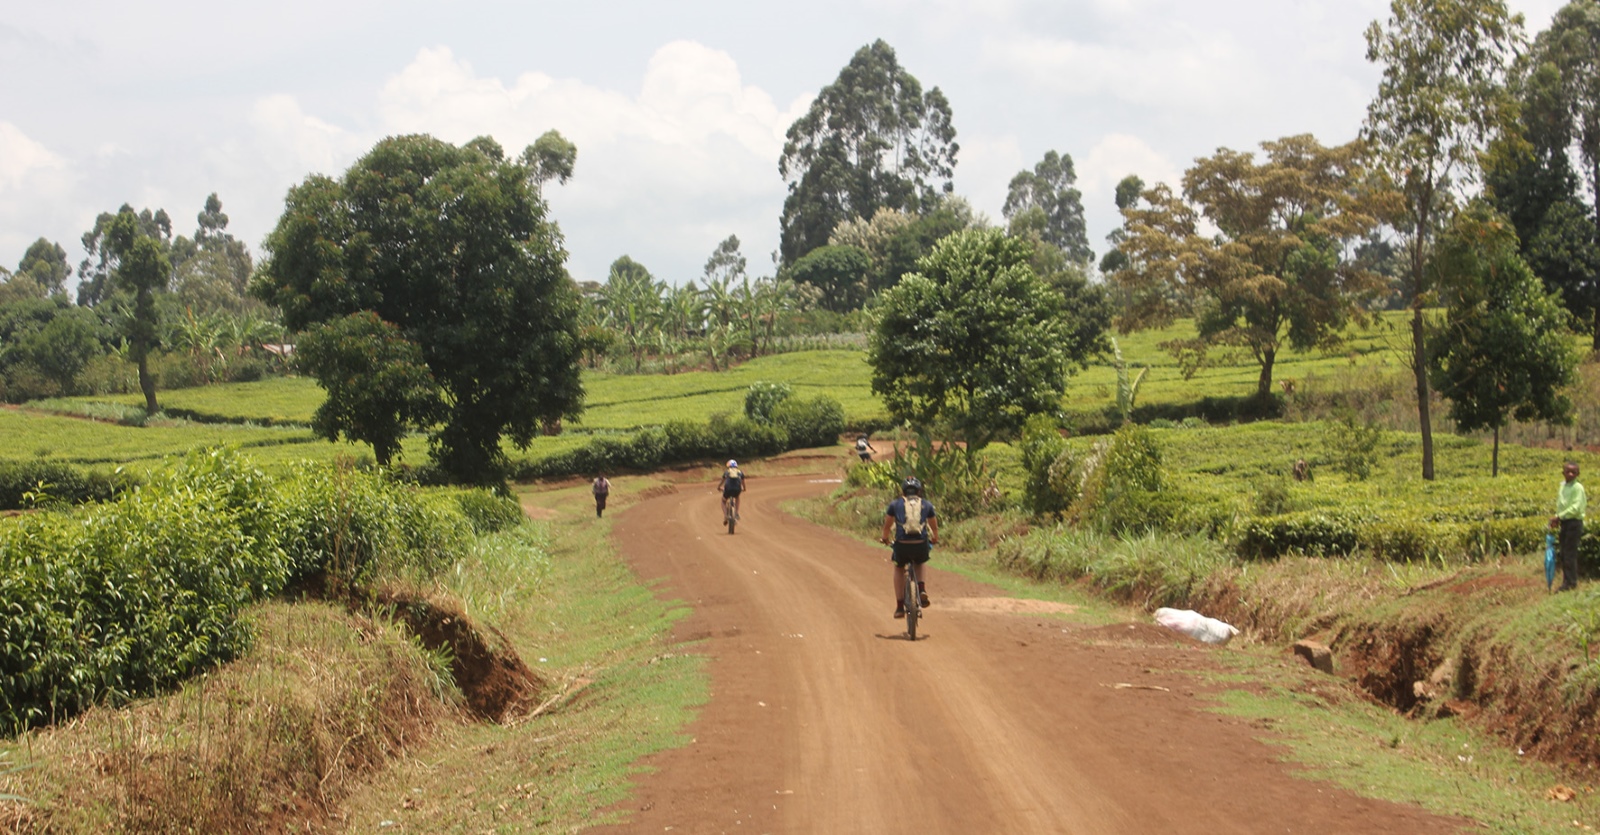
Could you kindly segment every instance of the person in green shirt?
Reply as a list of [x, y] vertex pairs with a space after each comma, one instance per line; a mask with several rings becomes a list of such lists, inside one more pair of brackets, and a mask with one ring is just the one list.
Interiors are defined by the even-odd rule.
[[1559, 558], [1562, 570], [1562, 584], [1559, 591], [1573, 590], [1577, 587], [1578, 567], [1578, 545], [1582, 536], [1587, 502], [1585, 487], [1578, 482], [1579, 466], [1575, 461], [1567, 461], [1563, 468], [1564, 481], [1558, 491], [1556, 513], [1550, 520], [1550, 527], [1559, 531]]

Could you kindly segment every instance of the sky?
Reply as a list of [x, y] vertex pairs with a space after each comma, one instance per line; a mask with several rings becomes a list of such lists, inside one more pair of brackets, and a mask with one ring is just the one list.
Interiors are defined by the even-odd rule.
[[[960, 148], [954, 184], [975, 208], [999, 222], [1008, 181], [1052, 150], [1073, 158], [1096, 256], [1120, 220], [1113, 204], [1113, 185], [1127, 174], [1174, 184], [1195, 158], [1305, 132], [1330, 145], [1355, 138], [1380, 75], [1365, 59], [1364, 29], [1389, 13], [1385, 0], [820, 0], [803, 4], [729, 0], [556, 3], [399, 0], [282, 0], [272, 3], [0, 1], [0, 266], [15, 268], [27, 246], [41, 236], [62, 244], [75, 267], [84, 256], [80, 240], [98, 213], [123, 205], [169, 211], [177, 233], [192, 235], [206, 195], [218, 192], [233, 232], [256, 252], [282, 212], [286, 190], [312, 173], [338, 176], [383, 136], [425, 132], [457, 144], [488, 134], [514, 154], [552, 127], [577, 144], [577, 166], [569, 184], [547, 186], [546, 199], [566, 238], [571, 273], [580, 280], [603, 280], [611, 262], [625, 253], [673, 285], [696, 279], [718, 242], [737, 234], [753, 275], [771, 275], [785, 185], [777, 166], [787, 128], [860, 48], [882, 38], [924, 87], [940, 87], [949, 99]], [[1560, 1], [1510, 0], [1533, 34], [1546, 27]]]

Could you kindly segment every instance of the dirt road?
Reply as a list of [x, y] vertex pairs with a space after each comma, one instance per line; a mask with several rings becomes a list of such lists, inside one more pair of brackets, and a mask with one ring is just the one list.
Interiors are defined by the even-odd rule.
[[988, 588], [936, 570], [929, 574], [930, 609], [913, 644], [895, 619], [887, 552], [784, 514], [780, 502], [830, 490], [817, 476], [753, 480], [736, 535], [725, 533], [710, 485], [689, 485], [625, 511], [614, 529], [619, 548], [644, 579], [659, 580], [658, 594], [690, 602], [695, 612], [677, 630], [711, 657], [712, 699], [690, 730], [694, 743], [649, 759], [654, 770], [621, 806], [632, 818], [612, 831], [787, 833], [1406, 833], [1458, 831], [1466, 822], [1432, 816], [1413, 808], [1361, 798], [1327, 784], [1296, 779], [1246, 723], [1203, 711], [1203, 685], [1182, 670], [1206, 667], [1215, 651], [1148, 625], [1086, 626], [1034, 615]]

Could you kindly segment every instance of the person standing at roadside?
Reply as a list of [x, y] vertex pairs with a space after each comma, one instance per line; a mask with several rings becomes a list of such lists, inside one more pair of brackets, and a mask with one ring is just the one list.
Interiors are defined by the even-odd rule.
[[1555, 515], [1550, 518], [1550, 528], [1559, 530], [1559, 559], [1562, 571], [1562, 583], [1558, 591], [1574, 590], [1577, 586], [1578, 570], [1578, 546], [1582, 536], [1587, 503], [1586, 490], [1578, 480], [1579, 466], [1575, 461], [1567, 461], [1563, 468], [1564, 481], [1558, 491]]
[[603, 514], [611, 485], [608, 479], [602, 473], [598, 473], [593, 482], [593, 492], [596, 508], [596, 515], [599, 519]]

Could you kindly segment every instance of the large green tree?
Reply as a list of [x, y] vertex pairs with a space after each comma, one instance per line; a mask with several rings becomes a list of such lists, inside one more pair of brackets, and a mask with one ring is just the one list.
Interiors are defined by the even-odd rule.
[[[132, 211], [126, 204], [117, 213], [103, 212], [97, 216], [94, 227], [82, 236], [81, 243], [87, 255], [78, 268], [79, 281], [77, 297], [79, 305], [94, 306], [109, 299], [116, 292], [112, 278], [118, 255], [110, 248], [108, 236], [111, 224], [125, 211]], [[169, 249], [172, 243], [172, 223], [170, 217], [163, 208], [152, 212], [148, 208], [136, 214], [137, 234], [154, 240]]]
[[123, 316], [123, 331], [128, 343], [128, 355], [137, 365], [140, 388], [145, 398], [147, 414], [155, 415], [159, 410], [154, 377], [149, 368], [149, 356], [160, 344], [161, 318], [156, 296], [166, 290], [172, 271], [168, 253], [170, 245], [166, 240], [148, 233], [145, 219], [150, 213], [137, 214], [125, 204], [106, 227], [101, 250], [109, 256], [113, 289], [132, 297], [131, 309]]
[[47, 295], [65, 294], [65, 281], [73, 273], [68, 263], [65, 250], [58, 244], [41, 237], [28, 247], [15, 274], [17, 276], [27, 276], [39, 284]]
[[1450, 403], [1450, 415], [1461, 430], [1493, 429], [1492, 474], [1497, 475], [1500, 429], [1512, 420], [1570, 421], [1571, 404], [1564, 391], [1576, 379], [1576, 358], [1565, 327], [1569, 317], [1557, 297], [1546, 292], [1520, 255], [1515, 232], [1507, 219], [1480, 203], [1461, 211], [1441, 237], [1429, 269], [1447, 304], [1446, 320], [1432, 337], [1431, 371], [1438, 390]]
[[1422, 446], [1422, 477], [1434, 478], [1434, 451], [1424, 309], [1433, 297], [1427, 269], [1439, 231], [1455, 212], [1462, 191], [1478, 181], [1480, 156], [1490, 138], [1514, 128], [1516, 106], [1505, 85], [1508, 62], [1524, 41], [1521, 15], [1512, 15], [1502, 0], [1391, 0], [1391, 16], [1383, 23], [1373, 22], [1366, 31], [1367, 59], [1383, 68], [1378, 93], [1369, 105], [1363, 136], [1374, 150], [1375, 169], [1394, 188], [1395, 198], [1384, 219], [1400, 239], [1402, 255], [1401, 295], [1411, 310], [1412, 359]]
[[958, 148], [948, 100], [937, 86], [924, 92], [921, 83], [900, 65], [893, 49], [881, 39], [859, 49], [833, 82], [822, 89], [807, 112], [788, 129], [779, 168], [789, 190], [782, 212], [780, 254], [786, 266], [826, 243], [838, 224], [856, 218], [871, 218], [881, 206], [914, 212], [933, 205], [941, 192], [950, 192]]
[[548, 217], [530, 162], [508, 159], [495, 141], [481, 137], [458, 147], [426, 135], [384, 138], [339, 179], [315, 174], [290, 190], [284, 214], [268, 238], [256, 292], [282, 310], [288, 327], [302, 329], [368, 309], [395, 326], [406, 341], [415, 344], [442, 391], [444, 417], [432, 436], [434, 458], [445, 473], [464, 481], [489, 484], [503, 476], [502, 436], [525, 448], [546, 423], [578, 415], [584, 396], [579, 375], [578, 294], [565, 269], [559, 229]]
[[[1167, 327], [1177, 316], [1194, 315], [1198, 338], [1165, 343], [1190, 370], [1203, 362], [1209, 349], [1220, 345], [1247, 349], [1259, 365], [1257, 397], [1270, 396], [1275, 361], [1283, 348], [1327, 350], [1339, 344], [1345, 325], [1364, 314], [1363, 303], [1381, 282], [1345, 254], [1349, 245], [1376, 224], [1362, 197], [1361, 147], [1353, 143], [1328, 149], [1306, 134], [1262, 143], [1265, 159], [1225, 148], [1198, 161], [1185, 173], [1183, 201], [1162, 187], [1146, 193], [1147, 206], [1128, 208], [1126, 238], [1119, 247], [1129, 260], [1111, 278], [1129, 299], [1117, 324], [1121, 330]], [[1215, 234], [1201, 234], [1201, 217], [1215, 227]]]
[[907, 420], [923, 430], [947, 425], [962, 437], [973, 452], [998, 437], [1017, 431], [1028, 414], [1057, 411], [1069, 375], [1105, 346], [1105, 319], [1093, 320], [1097, 313], [1069, 306], [1067, 298], [1038, 278], [1029, 264], [1033, 253], [1028, 243], [995, 230], [967, 230], [943, 238], [897, 285], [883, 292], [877, 325], [870, 338], [868, 361], [872, 368], [872, 386], [896, 420]]
[[1002, 212], [1015, 231], [1020, 226], [1032, 227], [1042, 240], [1058, 248], [1072, 260], [1085, 265], [1093, 261], [1093, 253], [1088, 243], [1080, 190], [1075, 188], [1076, 174], [1071, 156], [1050, 150], [1032, 171], [1022, 170], [1010, 181]]
[[796, 282], [815, 288], [819, 305], [824, 309], [836, 312], [846, 312], [858, 309], [865, 303], [869, 295], [868, 277], [873, 265], [866, 253], [853, 246], [829, 245], [812, 250], [793, 264], [787, 273]]

